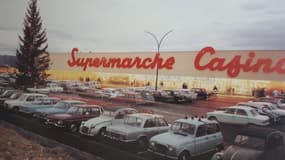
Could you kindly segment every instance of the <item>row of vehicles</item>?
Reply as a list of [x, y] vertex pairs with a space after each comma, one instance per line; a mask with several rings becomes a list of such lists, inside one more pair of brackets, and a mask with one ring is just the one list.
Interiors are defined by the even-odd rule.
[[[277, 123], [285, 114], [282, 108], [281, 97], [257, 99], [249, 102], [240, 102], [234, 106], [223, 108], [219, 108], [212, 112], [207, 112], [207, 118], [189, 117], [185, 117], [177, 120], [169, 124], [162, 115], [150, 113], [140, 112], [133, 108], [129, 108], [123, 107], [113, 112], [104, 110], [103, 106], [86, 104], [85, 102], [76, 100], [61, 100], [60, 98], [50, 97], [44, 94], [28, 93], [21, 93], [18, 99], [12, 99], [6, 98], [3, 103], [2, 109], [11, 112], [21, 113], [25, 115], [41, 121], [43, 125], [48, 125], [73, 132], [78, 132], [85, 136], [95, 137], [95, 139], [99, 139], [106, 138], [119, 143], [135, 144], [139, 150], [146, 150], [153, 155], [165, 157], [172, 159], [185, 160], [207, 153], [217, 153], [213, 155], [213, 160], [248, 159], [261, 159], [268, 160], [268, 155], [272, 155], [278, 160], [284, 158], [284, 153], [283, 134], [275, 130], [257, 126], [264, 126], [270, 123]], [[235, 142], [232, 146], [221, 152], [220, 151], [224, 148], [223, 135], [221, 131], [220, 123], [237, 124], [247, 126], [236, 135]], [[273, 103], [277, 98], [279, 103]], [[14, 91], [11, 95], [20, 91]], [[242, 150], [242, 152], [237, 151]]]
[[219, 108], [212, 112], [208, 112], [207, 115], [208, 119], [216, 121], [222, 123], [227, 123], [233, 125], [238, 125], [247, 126], [247, 127], [239, 131], [234, 139], [234, 143], [225, 150], [217, 153], [213, 155], [212, 160], [241, 160], [245, 159], [256, 160], [267, 160], [276, 159], [281, 160], [285, 158], [284, 133], [264, 126], [266, 126], [272, 123], [275, 124], [285, 120], [285, 102], [285, 97], [279, 96], [277, 97], [260, 97], [248, 102], [242, 102], [238, 103], [234, 106], [226, 107]]

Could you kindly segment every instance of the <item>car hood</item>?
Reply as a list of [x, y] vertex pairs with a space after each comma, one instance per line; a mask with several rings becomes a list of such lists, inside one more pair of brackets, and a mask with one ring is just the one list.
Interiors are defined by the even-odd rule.
[[24, 103], [22, 101], [14, 100], [6, 100], [5, 103], [10, 104], [17, 104]]
[[285, 110], [279, 109], [274, 109], [276, 110], [272, 110], [272, 112], [277, 114], [281, 116], [285, 116]]
[[107, 127], [107, 131], [120, 134], [127, 135], [131, 133], [138, 132], [144, 129], [141, 129], [143, 128], [131, 126], [122, 124], [118, 125], [112, 125]]
[[169, 145], [174, 147], [177, 146], [183, 145], [185, 143], [189, 144], [190, 143], [194, 140], [194, 136], [192, 135], [187, 134], [189, 135], [184, 134], [186, 135], [184, 135], [172, 132], [168, 131], [170, 132], [163, 133], [155, 136], [151, 138], [151, 141], [153, 141], [160, 144], [165, 145]]
[[47, 116], [48, 119], [57, 119], [61, 120], [68, 119], [72, 117], [72, 115], [64, 113], [62, 114], [55, 114]]
[[244, 148], [237, 146], [229, 146], [225, 151], [223, 155], [223, 160], [256, 160], [260, 159], [261, 154], [262, 156], [262, 151], [252, 149], [248, 148]]
[[90, 127], [92, 125], [96, 125], [101, 123], [108, 122], [112, 121], [113, 117], [107, 116], [103, 116], [105, 115], [101, 116], [90, 119], [89, 120], [84, 122], [84, 126]]

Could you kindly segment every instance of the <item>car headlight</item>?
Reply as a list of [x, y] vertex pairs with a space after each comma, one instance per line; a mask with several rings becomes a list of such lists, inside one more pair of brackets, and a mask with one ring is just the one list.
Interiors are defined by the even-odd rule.
[[57, 120], [57, 124], [61, 125], [62, 123], [63, 125], [63, 121], [59, 120], [58, 122]]
[[97, 125], [92, 125], [91, 124], [90, 129], [94, 129], [96, 126]]
[[174, 147], [173, 147], [169, 145], [167, 145], [167, 147], [170, 152], [174, 151]]
[[223, 154], [221, 153], [217, 153], [215, 156], [215, 160], [222, 160], [223, 158]]
[[155, 146], [155, 142], [150, 142], [150, 146]]

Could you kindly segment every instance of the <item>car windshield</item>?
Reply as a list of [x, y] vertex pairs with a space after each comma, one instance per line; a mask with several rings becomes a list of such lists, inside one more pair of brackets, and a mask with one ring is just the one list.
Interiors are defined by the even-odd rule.
[[22, 94], [18, 93], [14, 93], [8, 98], [12, 99], [16, 99]]
[[54, 107], [57, 108], [67, 108], [69, 105], [67, 103], [63, 102], [59, 102], [55, 104]]
[[132, 126], [139, 127], [141, 126], [143, 120], [141, 118], [130, 116], [129, 116], [124, 120], [124, 124]]
[[67, 112], [68, 113], [74, 113], [78, 112], [78, 107], [72, 107], [68, 109]]
[[28, 95], [22, 95], [17, 99], [20, 101], [24, 101]]
[[251, 110], [250, 111], [252, 115], [252, 116], [256, 116], [260, 114], [255, 110], [253, 109]]
[[256, 137], [241, 135], [237, 135], [235, 139], [235, 144], [242, 147], [249, 148], [253, 149], [262, 150], [264, 149], [265, 141], [265, 139], [260, 138]]
[[192, 124], [181, 122], [174, 122], [174, 123], [171, 127], [171, 131], [174, 131], [174, 133], [185, 133], [193, 135], [195, 131], [196, 126]]

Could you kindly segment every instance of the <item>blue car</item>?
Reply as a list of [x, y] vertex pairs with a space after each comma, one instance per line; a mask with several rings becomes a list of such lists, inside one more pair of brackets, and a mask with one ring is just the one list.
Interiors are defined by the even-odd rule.
[[82, 101], [76, 100], [63, 100], [56, 103], [53, 107], [45, 108], [40, 108], [36, 109], [34, 114], [32, 115], [36, 118], [38, 118], [42, 120], [45, 120], [45, 117], [49, 115], [54, 114], [66, 113], [67, 110], [73, 106], [78, 105], [84, 105], [87, 103]]
[[29, 115], [33, 115], [36, 111], [38, 109], [51, 108], [55, 106], [61, 99], [60, 98], [52, 97], [40, 97], [42, 98], [38, 98], [31, 104], [24, 104], [20, 106], [19, 107], [19, 112], [22, 113]]

